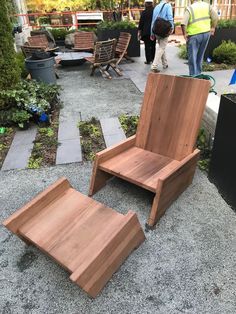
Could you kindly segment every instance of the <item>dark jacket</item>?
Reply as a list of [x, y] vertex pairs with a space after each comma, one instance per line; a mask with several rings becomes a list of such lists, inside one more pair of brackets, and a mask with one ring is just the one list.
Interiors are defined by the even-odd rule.
[[150, 32], [152, 20], [153, 10], [154, 8], [152, 7], [148, 7], [150, 8], [146, 8], [141, 14], [141, 15], [138, 28], [141, 32], [141, 38], [146, 36], [150, 36]]

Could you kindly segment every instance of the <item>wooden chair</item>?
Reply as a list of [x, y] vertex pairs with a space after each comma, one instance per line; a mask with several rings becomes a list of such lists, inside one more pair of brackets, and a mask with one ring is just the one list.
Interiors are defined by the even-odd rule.
[[33, 244], [50, 256], [62, 266], [70, 273], [70, 279], [77, 284], [90, 295], [94, 297], [98, 294], [112, 275], [135, 248], [136, 248], [146, 239], [138, 220], [137, 216], [134, 212], [130, 211], [125, 215], [121, 214], [90, 198], [73, 189], [65, 178], [61, 178], [4, 221], [3, 223], [9, 230], [17, 235], [28, 244]]
[[22, 46], [21, 47], [22, 53], [24, 54], [25, 58], [27, 58], [31, 57], [33, 53], [38, 51], [40, 52], [44, 52], [45, 50], [45, 49], [39, 46], [34, 46], [24, 45]]
[[[109, 67], [112, 65], [113, 69], [115, 66], [116, 59], [115, 58], [115, 49], [116, 41], [117, 40], [113, 39], [112, 40], [96, 42], [95, 46], [94, 55], [91, 57], [84, 58], [92, 64], [91, 66], [92, 70], [90, 75], [93, 76], [96, 68], [97, 68], [101, 71], [102, 76], [110, 79], [112, 78], [108, 72]], [[103, 67], [106, 66], [106, 68]]]
[[94, 33], [92, 32], [79, 31], [75, 33], [74, 38], [74, 46], [73, 50], [78, 51], [88, 51], [93, 52], [94, 50]]
[[131, 33], [121, 32], [119, 37], [118, 40], [116, 48], [115, 55], [118, 59], [116, 63], [116, 67], [120, 63], [123, 58], [130, 59], [127, 54], [127, 49], [129, 45], [131, 38]]
[[51, 51], [51, 52], [55, 51], [59, 49], [59, 47], [50, 47], [49, 44], [48, 40], [45, 34], [40, 34], [42, 35], [36, 35], [28, 37], [28, 42], [30, 46], [36, 46], [41, 47], [46, 51]]
[[195, 148], [196, 139], [208, 95], [210, 85], [209, 81], [190, 78], [186, 78], [152, 73], [148, 76], [140, 118], [136, 135], [129, 138], [121, 143], [96, 154], [90, 186], [89, 195], [92, 195], [104, 186], [109, 178], [116, 176], [142, 187], [155, 193], [154, 199], [148, 221], [149, 226], [155, 225], [158, 220], [175, 199], [191, 184], [199, 155], [199, 150]]

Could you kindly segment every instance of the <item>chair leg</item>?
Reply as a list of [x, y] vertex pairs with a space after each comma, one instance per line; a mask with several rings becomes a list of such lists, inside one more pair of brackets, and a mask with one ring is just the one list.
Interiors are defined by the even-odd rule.
[[90, 184], [89, 193], [88, 195], [91, 196], [93, 195], [103, 187], [106, 185], [107, 180], [108, 180], [112, 177], [113, 177], [112, 175], [103, 171], [99, 169], [98, 168], [98, 159], [96, 158], [94, 162], [92, 175]]
[[110, 65], [114, 71], [115, 71], [118, 76], [123, 76], [122, 72], [121, 71], [117, 66], [117, 64], [111, 63]]
[[157, 192], [154, 198], [149, 218], [147, 224], [150, 226], [154, 226], [161, 217], [165, 212], [166, 210], [192, 182], [194, 175], [199, 155], [198, 153], [181, 167], [171, 174], [164, 179], [159, 179], [157, 186]]
[[95, 71], [96, 67], [92, 66], [91, 71], [90, 77], [91, 76], [93, 76]]
[[99, 69], [101, 73], [104, 78], [112, 79], [112, 78], [108, 71], [101, 66], [100, 65]]

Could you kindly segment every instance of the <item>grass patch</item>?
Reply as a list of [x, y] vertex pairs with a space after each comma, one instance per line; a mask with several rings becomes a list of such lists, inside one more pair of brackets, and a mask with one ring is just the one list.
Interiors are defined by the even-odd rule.
[[15, 129], [11, 128], [1, 128], [0, 126], [1, 131], [0, 136], [0, 169], [2, 166], [4, 161], [10, 147], [14, 137], [15, 133]]
[[57, 148], [59, 144], [57, 138], [58, 134], [59, 118], [59, 110], [55, 110], [52, 114], [51, 119], [51, 123], [50, 127], [39, 127], [37, 133], [36, 138], [34, 142], [34, 146], [28, 164], [28, 168], [32, 169], [36, 169], [42, 167], [55, 165]]
[[96, 153], [106, 148], [105, 142], [103, 136], [101, 127], [100, 123], [96, 118], [92, 117], [90, 120], [86, 121], [79, 121], [78, 126], [80, 131], [81, 141], [81, 146], [83, 155], [83, 159], [87, 161], [91, 161], [94, 160], [95, 156]]

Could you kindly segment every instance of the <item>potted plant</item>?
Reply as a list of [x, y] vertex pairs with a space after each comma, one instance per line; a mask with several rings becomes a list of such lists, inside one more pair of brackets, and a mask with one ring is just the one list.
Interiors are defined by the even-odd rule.
[[210, 37], [205, 53], [204, 57], [205, 61], [208, 57], [212, 58], [213, 54], [213, 50], [221, 44], [223, 40], [228, 41], [226, 40], [231, 40], [232, 42], [236, 42], [236, 20], [220, 20], [215, 31], [214, 35]]
[[131, 38], [130, 43], [127, 50], [128, 54], [128, 56], [133, 57], [139, 57], [140, 55], [140, 43], [138, 40], [138, 30], [136, 26], [133, 22], [127, 21], [121, 21], [115, 22], [111, 21], [107, 22], [108, 21], [104, 21], [100, 23], [99, 24], [97, 30], [97, 36], [99, 41], [104, 41], [113, 38], [119, 39], [120, 32], [127, 32], [131, 34]]

